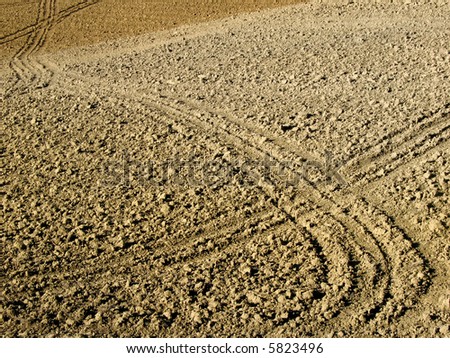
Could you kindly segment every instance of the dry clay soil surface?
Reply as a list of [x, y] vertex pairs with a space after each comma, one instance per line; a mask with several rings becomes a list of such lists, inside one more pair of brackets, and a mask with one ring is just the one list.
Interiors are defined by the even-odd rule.
[[0, 0], [0, 38], [1, 60], [8, 59], [16, 53], [26, 42], [36, 29], [36, 24], [47, 29], [43, 39], [36, 49], [47, 52], [82, 45], [87, 45], [103, 41], [138, 35], [159, 30], [171, 28], [186, 24], [211, 20], [246, 12], [303, 2], [305, 0], [33, 0]]
[[[56, 32], [46, 13], [56, 18], [58, 1], [42, 1], [38, 10], [45, 20], [17, 41], [23, 43], [2, 74], [3, 100], [1, 116], [2, 146], [2, 336], [34, 336], [195, 337], [199, 336], [436, 337], [449, 337], [450, 98], [448, 88], [450, 69], [450, 5], [358, 4], [343, 5], [301, 4], [94, 45], [51, 52], [40, 51]], [[82, 10], [88, 16], [96, 11], [95, 4]], [[23, 6], [35, 6], [38, 2], [24, 2]]]

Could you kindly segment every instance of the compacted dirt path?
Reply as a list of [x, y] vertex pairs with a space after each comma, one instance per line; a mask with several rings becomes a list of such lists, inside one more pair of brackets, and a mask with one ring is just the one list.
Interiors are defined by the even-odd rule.
[[[40, 19], [25, 38], [11, 40], [18, 49], [3, 66], [2, 151], [3, 170], [2, 259], [2, 322], [5, 336], [21, 336], [298, 337], [449, 337], [450, 301], [449, 181], [450, 177], [450, 97], [447, 84], [450, 73], [450, 6], [444, 2], [319, 1], [268, 10], [58, 51], [40, 50], [58, 31], [50, 28], [60, 20], [62, 1], [41, 1], [37, 9]], [[93, 1], [77, 4], [91, 15], [98, 5]]]

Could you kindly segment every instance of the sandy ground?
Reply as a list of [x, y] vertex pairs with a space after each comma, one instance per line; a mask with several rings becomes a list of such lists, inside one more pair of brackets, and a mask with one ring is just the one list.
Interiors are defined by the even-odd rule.
[[36, 24], [46, 28], [50, 33], [47, 39], [47, 33], [38, 50], [48, 52], [83, 45], [87, 45], [113, 39], [117, 39], [175, 27], [186, 24], [195, 23], [231, 16], [244, 12], [248, 12], [303, 2], [305, 0], [47, 0], [20, 0], [16, 1], [6, 0], [0, 0], [0, 43], [1, 55], [0, 60], [11, 58], [22, 46], [20, 39], [26, 39], [36, 28]]
[[[398, 3], [343, 1], [341, 5], [322, 4], [318, 1], [171, 28], [170, 20], [162, 19], [164, 31], [148, 32], [139, 25], [127, 33], [120, 25], [111, 40], [93, 22], [77, 35], [73, 28], [76, 15], [86, 19], [104, 14], [103, 2], [48, 1], [2, 4], [2, 12], [20, 6], [34, 8], [40, 20], [24, 19], [13, 31], [20, 36], [3, 35], [2, 102], [2, 283], [1, 308], [2, 336], [13, 337], [143, 337], [150, 336], [167, 337], [449, 337], [450, 306], [450, 187], [450, 97], [448, 89], [450, 70], [450, 6], [444, 2]], [[85, 8], [62, 17], [69, 6]]]

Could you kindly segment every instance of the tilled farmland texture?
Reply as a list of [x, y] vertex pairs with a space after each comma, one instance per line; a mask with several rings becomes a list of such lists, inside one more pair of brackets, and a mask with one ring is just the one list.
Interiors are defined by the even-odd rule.
[[34, 19], [27, 11], [22, 24], [10, 23], [12, 32], [2, 34], [2, 264], [2, 337], [449, 337], [450, 307], [450, 86], [450, 5], [445, 1], [317, 1], [227, 17], [194, 24], [185, 19], [160, 31], [130, 33], [94, 38], [87, 45], [69, 24], [73, 15], [90, 21], [103, 12], [100, 1], [44, 1], [0, 2], [3, 12], [22, 7], [34, 10]]

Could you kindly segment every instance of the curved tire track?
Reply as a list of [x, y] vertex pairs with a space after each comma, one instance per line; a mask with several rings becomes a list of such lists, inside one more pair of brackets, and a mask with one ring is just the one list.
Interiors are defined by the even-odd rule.
[[0, 37], [0, 45], [3, 44], [14, 41], [18, 39], [31, 34], [37, 31], [42, 28], [49, 26], [53, 26], [59, 23], [68, 17], [78, 12], [99, 2], [101, 0], [87, 0], [71, 6], [63, 10], [56, 14], [52, 17], [40, 18], [34, 24], [21, 29], [13, 33]]
[[52, 27], [71, 15], [97, 3], [99, 1], [85, 1], [70, 7], [56, 14], [56, 0], [42, 0], [39, 2], [37, 18], [35, 24], [26, 28], [4, 37], [0, 41], [0, 45], [17, 39], [24, 36], [28, 35], [27, 40], [14, 56], [10, 63], [10, 67], [16, 75], [16, 81], [6, 92], [6, 96], [17, 90], [22, 91], [28, 90], [31, 84], [38, 88], [47, 87], [53, 74], [50, 69], [34, 57], [45, 44], [47, 40]]
[[[353, 216], [346, 214], [343, 206], [356, 202], [365, 203], [364, 198], [350, 197], [338, 198], [322, 192], [306, 179], [301, 182], [301, 188], [297, 195], [301, 198], [309, 198], [315, 215], [319, 212], [329, 215], [335, 225], [329, 235], [335, 235], [336, 224], [340, 225], [346, 232], [350, 232], [358, 249], [371, 253], [381, 265], [377, 273], [385, 277], [384, 279], [376, 278], [381, 283], [377, 286], [381, 293], [378, 297], [372, 297], [373, 301], [365, 308], [364, 319], [369, 320], [376, 319], [377, 322], [382, 322], [386, 316], [390, 317], [399, 313], [386, 308], [388, 303], [400, 305], [404, 300], [403, 294], [399, 295], [398, 290], [406, 287], [410, 288], [408, 295], [419, 295], [422, 288], [417, 290], [406, 281], [398, 278], [402, 276], [410, 276], [408, 272], [409, 268], [398, 267], [398, 263], [408, 261], [405, 256], [410, 255], [414, 256], [416, 261], [415, 274], [425, 277], [428, 269], [416, 250], [410, 247], [410, 241], [391, 219], [385, 217], [380, 213], [374, 214], [375, 218], [363, 216], [370, 208], [364, 204]], [[263, 142], [269, 148], [261, 150], [263, 146], [256, 136], [263, 136], [263, 133], [257, 133], [235, 119], [230, 119], [226, 117], [224, 123], [217, 119], [217, 113], [205, 113], [205, 121], [196, 124], [207, 133], [215, 133], [218, 138], [225, 138], [226, 142], [239, 149], [249, 157], [261, 160], [268, 157], [278, 163], [286, 162], [286, 150], [291, 153], [289, 160], [302, 162], [306, 160], [311, 160], [312, 156], [307, 155], [299, 156], [300, 150], [294, 150], [288, 145], [280, 146], [281, 139], [266, 138]], [[304, 215], [298, 215], [292, 207], [287, 210], [285, 205], [281, 203], [284, 187], [283, 179], [269, 173], [268, 180], [261, 185], [263, 189], [273, 200], [277, 208], [282, 212], [286, 213], [295, 226], [300, 226]], [[190, 108], [186, 109], [174, 108], [170, 103], [164, 102], [165, 111], [175, 111], [174, 115], [182, 115], [188, 121], [191, 113], [199, 108]], [[326, 252], [327, 242], [322, 233], [318, 232], [314, 235], [325, 253], [325, 257], [333, 257], [333, 250]], [[302, 177], [301, 167], [288, 164], [284, 168], [285, 172], [294, 176]], [[338, 306], [342, 298], [338, 295], [330, 300], [331, 306]], [[381, 230], [382, 227], [391, 233], [396, 233], [395, 238], [386, 235], [385, 231]], [[316, 227], [323, 227], [323, 223], [319, 222]], [[404, 252], [404, 245], [411, 249]], [[209, 126], [204, 128], [204, 122], [208, 122]], [[333, 267], [339, 267], [339, 263], [335, 263]], [[350, 250], [348, 244], [345, 250]], [[261, 172], [260, 177], [265, 177]], [[394, 284], [400, 281], [400, 285]], [[361, 302], [366, 302], [366, 298]], [[361, 229], [364, 233], [360, 234]]]
[[412, 160], [423, 155], [442, 143], [447, 142], [450, 138], [450, 102], [445, 104], [437, 110], [418, 119], [417, 123], [414, 127], [391, 134], [389, 136], [373, 147], [364, 155], [353, 159], [342, 169], [350, 185], [360, 187], [384, 177], [393, 171], [407, 164]]
[[[33, 58], [33, 55], [37, 53], [44, 45], [51, 27], [49, 23], [47, 23], [35, 31], [31, 33], [23, 47], [16, 53], [10, 63], [11, 68], [17, 77], [16, 84], [6, 93], [8, 94], [21, 87], [28, 87], [32, 82], [40, 86], [46, 86], [45, 79], [52, 75], [40, 62]], [[47, 18], [52, 19], [55, 15], [55, 0], [42, 0], [39, 2], [38, 11], [37, 22], [40, 22]]]
[[[319, 250], [330, 263], [322, 263], [330, 271], [353, 267], [362, 279], [353, 274], [342, 292], [325, 295], [326, 299], [336, 309], [322, 319], [324, 323], [342, 325], [351, 331], [357, 331], [362, 322], [373, 321], [383, 325], [390, 318], [403, 314], [405, 307], [399, 311], [391, 307], [397, 307], [409, 297], [411, 306], [425, 289], [424, 285], [413, 287], [410, 283], [410, 275], [427, 276], [428, 267], [417, 251], [410, 245], [410, 241], [398, 227], [392, 218], [388, 218], [362, 198], [353, 195], [341, 196], [321, 192], [314, 184], [303, 179], [291, 197], [285, 193], [285, 177], [272, 173], [259, 172], [255, 175], [260, 178], [259, 186], [271, 199], [274, 206], [299, 230], [309, 231]], [[301, 164], [313, 157], [290, 145], [279, 146], [281, 140], [259, 132], [233, 118], [231, 119], [224, 115], [185, 105], [183, 101], [123, 90], [117, 86], [114, 90], [119, 96], [155, 109], [170, 116], [169, 123], [181, 131], [187, 126], [199, 131], [206, 141], [214, 143], [218, 140], [226, 145], [230, 145], [244, 157], [260, 162], [268, 158], [283, 167], [283, 172], [293, 177], [303, 178]], [[75, 91], [80, 87], [89, 86], [95, 83], [96, 88], [103, 88], [99, 82], [86, 83], [84, 79], [70, 75]], [[332, 230], [327, 231], [320, 220], [311, 228], [311, 223], [303, 221], [309, 216], [325, 218]], [[350, 312], [346, 304], [360, 312], [358, 320], [349, 321]], [[326, 280], [329, 286], [340, 286], [335, 275], [327, 275]], [[415, 265], [403, 266], [398, 263], [414, 261]], [[111, 94], [111, 85], [103, 89]], [[336, 232], [341, 232], [340, 239], [335, 239]], [[357, 209], [348, 209], [353, 204], [357, 204]], [[364, 214], [367, 211], [374, 213], [370, 217]], [[351, 261], [362, 261], [352, 266]]]

